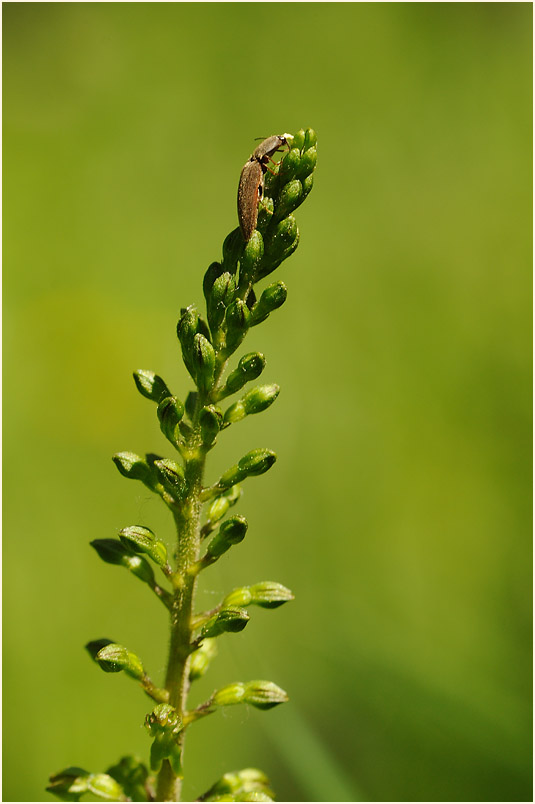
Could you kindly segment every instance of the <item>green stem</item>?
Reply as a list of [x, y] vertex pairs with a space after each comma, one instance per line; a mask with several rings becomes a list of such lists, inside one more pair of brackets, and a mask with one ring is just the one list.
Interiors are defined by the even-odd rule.
[[[196, 422], [189, 444], [188, 458], [185, 464], [185, 476], [189, 491], [179, 510], [174, 512], [178, 536], [176, 574], [182, 581], [174, 593], [171, 608], [171, 629], [169, 654], [165, 686], [169, 693], [169, 702], [177, 711], [181, 719], [184, 718], [189, 687], [189, 658], [191, 651], [192, 619], [196, 577], [190, 570], [197, 563], [200, 544], [200, 535], [201, 493], [205, 459], [204, 451], [200, 447], [199, 427]], [[158, 776], [157, 789], [157, 801], [180, 801], [182, 782], [182, 774], [175, 774], [168, 760], [165, 760]], [[184, 730], [178, 739], [179, 747], [183, 751]]]

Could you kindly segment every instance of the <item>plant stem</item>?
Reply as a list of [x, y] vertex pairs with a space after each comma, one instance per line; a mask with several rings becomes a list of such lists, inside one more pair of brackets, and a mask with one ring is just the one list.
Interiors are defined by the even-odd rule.
[[[205, 456], [200, 444], [200, 430], [197, 422], [189, 442], [188, 458], [185, 463], [185, 474], [188, 490], [188, 494], [179, 510], [174, 511], [178, 539], [176, 558], [176, 572], [180, 582], [174, 594], [171, 609], [171, 629], [169, 654], [165, 685], [169, 693], [169, 702], [176, 710], [180, 718], [184, 718], [189, 687], [189, 657], [191, 652], [192, 620], [194, 598], [197, 576], [189, 571], [197, 563], [200, 544], [200, 524], [202, 479], [204, 470]], [[165, 760], [158, 776], [157, 801], [180, 801], [182, 782], [182, 774], [175, 774], [168, 760]], [[179, 745], [182, 752], [185, 732], [183, 730], [179, 737]]]

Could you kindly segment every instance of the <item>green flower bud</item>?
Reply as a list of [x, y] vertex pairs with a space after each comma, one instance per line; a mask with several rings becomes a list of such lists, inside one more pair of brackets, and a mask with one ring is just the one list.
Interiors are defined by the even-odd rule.
[[302, 183], [303, 185], [303, 201], [307, 197], [313, 186], [314, 174], [312, 173], [304, 179]]
[[157, 565], [164, 567], [167, 563], [167, 549], [164, 543], [156, 538], [155, 534], [149, 529], [141, 526], [130, 526], [119, 531], [119, 537], [122, 543], [136, 553], [146, 553]]
[[185, 407], [186, 413], [191, 420], [194, 418], [197, 404], [198, 397], [198, 393], [193, 391], [188, 393], [186, 400]]
[[133, 373], [134, 381], [139, 392], [146, 398], [158, 403], [164, 398], [172, 395], [162, 378], [153, 372], [145, 370], [138, 370]]
[[242, 491], [239, 485], [233, 485], [230, 489], [214, 499], [209, 506], [207, 513], [207, 523], [214, 524], [223, 518], [229, 509], [231, 507], [236, 504], [242, 493]]
[[240, 287], [243, 289], [254, 282], [256, 269], [262, 259], [264, 252], [264, 244], [262, 236], [258, 230], [254, 230], [249, 240], [246, 244], [240, 260]]
[[253, 768], [247, 768], [240, 771], [230, 772], [225, 774], [202, 796], [202, 800], [209, 801], [220, 800], [224, 796], [230, 796], [232, 801], [235, 796], [251, 794], [261, 794], [269, 796], [271, 792], [269, 788], [269, 781], [266, 775], [260, 770]]
[[266, 363], [265, 356], [257, 352], [251, 352], [241, 358], [236, 369], [230, 373], [227, 379], [224, 390], [225, 395], [229, 395], [238, 391], [249, 381], [256, 379], [262, 372]]
[[218, 534], [212, 540], [208, 546], [206, 555], [208, 559], [213, 559], [217, 558], [226, 552], [233, 545], [240, 543], [245, 537], [248, 527], [247, 520], [242, 516], [234, 516], [225, 521], [220, 527]]
[[287, 289], [284, 283], [280, 281], [267, 287], [262, 294], [259, 300], [253, 309], [251, 317], [251, 326], [254, 326], [264, 321], [272, 311], [280, 307], [286, 301], [287, 295]]
[[279, 221], [291, 214], [303, 201], [303, 188], [300, 181], [296, 179], [284, 185], [279, 196], [277, 207], [275, 213], [275, 219]]
[[114, 778], [121, 786], [126, 796], [132, 801], [147, 801], [147, 791], [145, 786], [148, 775], [148, 771], [144, 763], [137, 757], [129, 755], [121, 758], [117, 764], [107, 769], [106, 773]]
[[204, 638], [199, 648], [193, 652], [190, 659], [189, 672], [189, 678], [190, 682], [196, 680], [204, 675], [208, 668], [212, 660], [217, 655], [217, 649], [216, 640], [211, 638]]
[[89, 543], [96, 551], [101, 559], [107, 563], [123, 566], [143, 581], [151, 585], [154, 583], [154, 574], [149, 564], [143, 559], [133, 553], [129, 547], [117, 540], [113, 539], [97, 539]]
[[213, 262], [206, 271], [203, 280], [203, 292], [207, 303], [215, 280], [225, 272], [220, 262]]
[[102, 799], [110, 801], [120, 801], [125, 800], [123, 788], [109, 774], [100, 773], [98, 774], [90, 774], [87, 781], [88, 785], [88, 792]]
[[200, 638], [214, 638], [226, 632], [236, 633], [242, 631], [245, 627], [250, 619], [247, 613], [241, 608], [226, 608], [209, 618], [209, 619], [201, 629]]
[[124, 671], [128, 675], [137, 680], [142, 680], [145, 674], [141, 660], [134, 654], [129, 651], [123, 646], [116, 643], [111, 643], [100, 649], [95, 658], [101, 669], [107, 672], [112, 673]]
[[316, 145], [317, 141], [317, 137], [316, 132], [310, 128], [306, 130], [304, 142], [304, 148], [308, 149]]
[[211, 405], [203, 408], [201, 411], [199, 420], [201, 429], [201, 436], [203, 443], [207, 446], [212, 446], [214, 443], [219, 432], [223, 418], [220, 409], [215, 406]]
[[257, 229], [262, 233], [271, 222], [274, 211], [274, 203], [273, 199], [269, 194], [265, 194], [258, 212]]
[[251, 314], [246, 304], [240, 299], [236, 299], [227, 309], [225, 322], [226, 330], [226, 352], [229, 354], [237, 348], [247, 333], [250, 323]]
[[240, 794], [236, 800], [240, 802], [272, 802], [274, 799], [265, 793], [261, 791], [252, 791], [244, 794]]
[[284, 603], [294, 599], [293, 593], [281, 584], [274, 582], [263, 582], [247, 587], [236, 588], [223, 599], [223, 606], [228, 607], [234, 607], [247, 606], [252, 604], [271, 609], [276, 608]]
[[180, 464], [169, 459], [161, 459], [155, 461], [155, 466], [162, 483], [176, 501], [182, 500], [186, 491], [186, 487], [184, 471]]
[[226, 238], [223, 244], [223, 266], [224, 270], [232, 274], [236, 273], [238, 261], [240, 259], [244, 246], [243, 238], [239, 226], [226, 237]]
[[249, 415], [261, 412], [266, 409], [274, 402], [278, 395], [280, 390], [278, 385], [264, 385], [252, 389], [240, 400], [232, 405], [225, 413], [224, 420], [231, 423], [236, 422]]
[[261, 448], [250, 451], [238, 462], [238, 467], [240, 471], [245, 473], [246, 476], [255, 476], [260, 475], [269, 470], [276, 460], [276, 454], [270, 450]]
[[226, 686], [215, 692], [213, 698], [213, 704], [216, 706], [221, 706], [234, 705], [243, 702], [245, 691], [245, 686], [242, 682], [237, 682]]
[[272, 682], [260, 680], [262, 681], [253, 681], [245, 683], [243, 701], [265, 711], [289, 700], [286, 692]]
[[111, 640], [104, 638], [88, 642], [85, 646], [85, 648], [89, 653], [92, 659], [96, 662], [96, 657], [100, 650], [105, 647], [111, 644], [114, 644], [113, 640]]
[[157, 410], [157, 414], [160, 424], [161, 431], [168, 440], [175, 445], [179, 439], [179, 424], [184, 414], [184, 404], [178, 399], [172, 396], [168, 396], [159, 403]]
[[227, 307], [232, 301], [236, 288], [235, 282], [233, 277], [230, 273], [226, 272], [216, 279], [212, 287], [207, 301], [208, 319], [212, 333], [219, 329], [223, 321]]
[[292, 147], [302, 150], [305, 145], [306, 134], [305, 130], [301, 129], [293, 136], [292, 143]]
[[149, 489], [154, 490], [155, 480], [150, 467], [146, 461], [137, 454], [130, 452], [122, 452], [114, 455], [112, 459], [121, 474], [126, 478], [141, 480]]
[[201, 334], [197, 334], [194, 339], [192, 355], [192, 362], [195, 373], [195, 381], [200, 392], [205, 393], [211, 388], [214, 379], [215, 359], [215, 353], [213, 347], [206, 337]]
[[177, 325], [177, 333], [182, 349], [183, 360], [191, 376], [195, 381], [196, 373], [196, 366], [194, 362], [194, 343], [196, 334], [201, 334], [208, 340], [210, 336], [208, 326], [198, 314], [196, 308], [192, 305], [182, 311], [182, 314]]
[[45, 789], [58, 798], [63, 801], [79, 801], [81, 796], [88, 791], [88, 780], [90, 773], [81, 768], [72, 766], [65, 769], [49, 777], [49, 786]]
[[299, 148], [292, 148], [286, 155], [280, 164], [279, 175], [282, 181], [286, 183], [295, 177], [299, 168], [301, 159], [301, 154]]
[[317, 151], [315, 147], [311, 147], [305, 151], [301, 158], [297, 173], [297, 178], [301, 180], [312, 174], [316, 166], [317, 158]]

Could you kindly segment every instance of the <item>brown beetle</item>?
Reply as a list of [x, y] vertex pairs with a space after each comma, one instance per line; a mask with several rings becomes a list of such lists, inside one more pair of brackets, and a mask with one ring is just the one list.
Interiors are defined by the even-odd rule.
[[239, 224], [244, 240], [248, 242], [256, 226], [258, 214], [258, 203], [262, 197], [264, 186], [264, 176], [267, 170], [267, 164], [271, 156], [287, 143], [287, 139], [291, 137], [290, 133], [281, 135], [274, 135], [264, 140], [255, 150], [242, 169], [239, 183], [237, 200]]

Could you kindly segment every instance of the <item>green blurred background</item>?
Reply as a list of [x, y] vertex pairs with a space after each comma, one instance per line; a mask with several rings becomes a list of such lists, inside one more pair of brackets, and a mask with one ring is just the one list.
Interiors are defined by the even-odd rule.
[[240, 707], [204, 720], [188, 738], [186, 798], [194, 798], [225, 771], [252, 765], [269, 773], [280, 800], [529, 800], [531, 788], [531, 4], [20, 4], [3, 5], [4, 137], [4, 800], [42, 800], [48, 774], [71, 764], [100, 771], [127, 752], [148, 756], [149, 740], [141, 724], [149, 703], [125, 677], [101, 674], [82, 649], [88, 639], [110, 636], [141, 654], [155, 680], [161, 680], [166, 658], [166, 622], [160, 605], [131, 575], [101, 563], [87, 544], [133, 522], [147, 524], [172, 543], [171, 520], [144, 488], [120, 478], [109, 457], [118, 450], [168, 452], [151, 404], [137, 395], [130, 373], [137, 368], [155, 369], [183, 399], [190, 386], [173, 331], [182, 305], [202, 302], [201, 277], [236, 221], [235, 198], [239, 173], [257, 138], [313, 125], [318, 134], [319, 159], [315, 189], [297, 216], [302, 238], [298, 252], [273, 276], [289, 285], [288, 304], [250, 334], [245, 351], [260, 349], [269, 358], [264, 380], [282, 385], [281, 397], [269, 412], [235, 426], [210, 458], [209, 480], [254, 446], [274, 448], [280, 460], [266, 478], [249, 480], [239, 509], [251, 522], [248, 539], [204, 576], [208, 605], [234, 586], [269, 579], [291, 586], [297, 600], [277, 612], [255, 611], [246, 633], [220, 639], [220, 657], [195, 694], [200, 701], [217, 685], [246, 678], [271, 678], [290, 692], [291, 703], [266, 714]]

